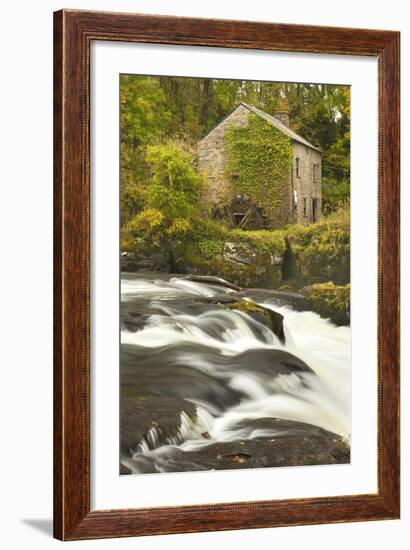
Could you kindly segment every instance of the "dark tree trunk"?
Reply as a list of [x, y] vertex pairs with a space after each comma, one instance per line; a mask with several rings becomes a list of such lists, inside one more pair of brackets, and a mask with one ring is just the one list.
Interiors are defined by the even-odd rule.
[[204, 81], [202, 95], [201, 121], [202, 126], [205, 128], [207, 127], [209, 113], [212, 95], [212, 79], [205, 79]]

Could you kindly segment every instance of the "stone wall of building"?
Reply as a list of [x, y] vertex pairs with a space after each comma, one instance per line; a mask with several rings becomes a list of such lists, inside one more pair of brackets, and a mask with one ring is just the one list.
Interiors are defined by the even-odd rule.
[[289, 172], [288, 179], [286, 185], [284, 185], [282, 198], [281, 205], [275, 217], [268, 220], [269, 224], [269, 228], [274, 229], [278, 229], [290, 223], [293, 223], [293, 205], [292, 188], [291, 181], [292, 183], [291, 167], [289, 167]]
[[226, 181], [225, 174], [226, 159], [225, 144], [225, 133], [227, 129], [232, 126], [239, 127], [247, 127], [249, 111], [246, 107], [240, 105], [212, 131], [199, 142], [198, 147], [198, 156], [199, 170], [205, 177], [207, 185], [204, 195], [204, 200], [215, 205], [226, 200], [230, 196], [229, 182]]
[[[296, 192], [295, 221], [300, 224], [307, 224], [318, 220], [321, 216], [322, 210], [321, 168], [321, 153], [298, 142], [293, 142], [293, 170], [292, 179], [294, 192]], [[316, 202], [316, 220], [314, 218], [314, 199]], [[297, 173], [297, 164], [299, 164], [299, 173]]]

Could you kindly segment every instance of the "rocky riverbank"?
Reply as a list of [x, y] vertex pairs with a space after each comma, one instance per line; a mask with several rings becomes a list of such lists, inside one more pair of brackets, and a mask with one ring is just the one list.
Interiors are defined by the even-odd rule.
[[121, 257], [121, 267], [123, 271], [135, 272], [156, 271], [198, 276], [218, 276], [239, 287], [273, 289], [303, 296], [304, 300], [299, 299], [299, 305], [304, 309], [312, 310], [340, 325], [350, 323], [350, 228], [348, 216], [340, 216], [306, 226], [292, 226], [276, 231], [254, 231], [228, 230], [212, 227], [212, 234], [203, 233], [200, 238], [196, 237], [183, 242], [175, 241], [169, 249], [158, 248], [142, 239], [128, 241]]

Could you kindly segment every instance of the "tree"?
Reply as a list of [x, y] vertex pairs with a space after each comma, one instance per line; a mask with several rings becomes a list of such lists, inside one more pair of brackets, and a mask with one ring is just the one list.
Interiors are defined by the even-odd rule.
[[195, 170], [193, 166], [193, 156], [174, 141], [159, 145], [147, 146], [146, 161], [151, 171], [151, 178], [146, 190], [145, 208], [130, 221], [127, 228], [136, 236], [140, 236], [160, 247], [168, 249], [171, 270], [173, 268], [174, 254], [173, 249], [175, 241], [181, 242], [187, 237], [192, 226], [199, 217], [200, 199], [203, 182], [202, 178]]
[[148, 178], [148, 167], [145, 161], [146, 145], [157, 141], [164, 136], [170, 121], [170, 113], [168, 112], [165, 95], [159, 84], [158, 78], [152, 77], [138, 77], [122, 74], [120, 82], [121, 131], [120, 136], [121, 158], [121, 210], [122, 224], [126, 223], [143, 207], [145, 186]]

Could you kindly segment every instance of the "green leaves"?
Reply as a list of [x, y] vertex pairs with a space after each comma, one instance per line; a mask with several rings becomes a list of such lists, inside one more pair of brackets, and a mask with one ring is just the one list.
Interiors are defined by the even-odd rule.
[[186, 238], [199, 214], [199, 201], [203, 182], [201, 177], [195, 171], [192, 165], [192, 156], [179, 145], [173, 142], [169, 142], [161, 145], [149, 146], [147, 150], [145, 160], [152, 176], [145, 190], [145, 208], [130, 220], [121, 233], [127, 238], [127, 244], [130, 240], [130, 234], [135, 239], [141, 238], [151, 242], [157, 247], [166, 242], [169, 247], [171, 239], [182, 240]]
[[121, 75], [120, 80], [120, 136], [121, 158], [121, 219], [123, 227], [143, 207], [144, 194], [148, 176], [148, 167], [144, 160], [146, 144], [154, 142], [162, 138], [169, 123], [170, 118], [163, 91], [160, 86], [158, 78], [152, 77], [137, 77], [130, 75]]
[[121, 103], [121, 141], [129, 144], [135, 147], [144, 143], [150, 142], [161, 137], [164, 133], [170, 120], [171, 115], [168, 109], [164, 92], [160, 86], [158, 78], [154, 77], [137, 77], [130, 75], [122, 75], [120, 83], [121, 89], [120, 99]]
[[166, 144], [148, 147], [146, 156], [146, 160], [151, 168], [152, 176], [151, 181], [147, 189], [147, 206], [159, 209], [170, 222], [176, 218], [189, 218], [194, 216], [198, 213], [200, 195], [203, 184], [202, 178], [194, 169], [192, 165], [192, 157], [178, 145], [172, 142]]
[[223, 253], [224, 247], [224, 242], [220, 240], [207, 239], [202, 241], [199, 241], [198, 245], [201, 252], [205, 258], [210, 259], [215, 257]]
[[322, 191], [323, 213], [327, 215], [338, 210], [338, 209], [348, 207], [350, 200], [350, 181], [347, 179], [338, 180], [333, 178], [325, 178], [322, 179]]

